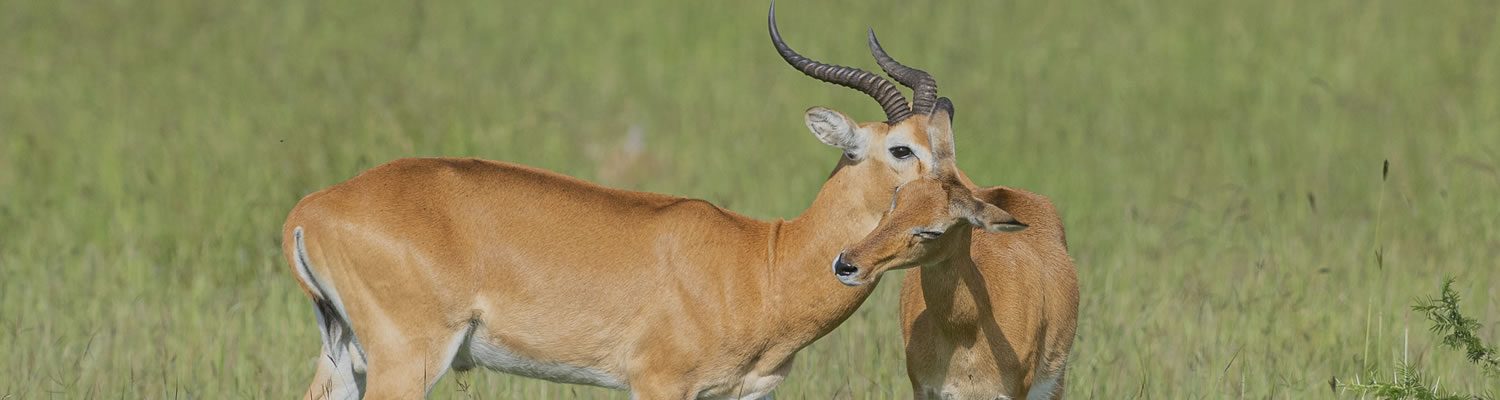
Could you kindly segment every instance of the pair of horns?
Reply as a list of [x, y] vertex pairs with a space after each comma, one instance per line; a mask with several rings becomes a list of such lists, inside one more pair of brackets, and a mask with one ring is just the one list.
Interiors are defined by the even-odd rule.
[[909, 104], [896, 86], [877, 74], [857, 68], [821, 63], [798, 54], [781, 39], [776, 23], [775, 4], [773, 0], [770, 7], [768, 22], [771, 39], [773, 44], [783, 59], [792, 66], [807, 75], [819, 80], [858, 90], [872, 97], [880, 104], [887, 116], [889, 122], [899, 122], [914, 114], [927, 114], [932, 112], [937, 101], [937, 87], [935, 79], [927, 72], [901, 64], [888, 55], [879, 44], [873, 29], [868, 30], [868, 43], [872, 54], [883, 71], [903, 85], [913, 89], [913, 101]]

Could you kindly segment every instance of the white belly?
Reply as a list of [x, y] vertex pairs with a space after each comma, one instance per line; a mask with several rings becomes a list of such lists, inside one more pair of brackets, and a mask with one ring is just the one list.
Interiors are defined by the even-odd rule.
[[769, 370], [752, 371], [744, 375], [732, 378], [720, 385], [715, 385], [716, 388], [698, 392], [695, 398], [699, 400], [766, 400], [773, 399], [772, 391], [781, 384], [789, 373], [793, 365], [790, 359], [786, 359], [778, 366]]
[[475, 337], [458, 357], [461, 361], [466, 355], [472, 364], [493, 370], [521, 376], [563, 383], [582, 384], [617, 389], [628, 389], [623, 377], [594, 368], [534, 360], [517, 354], [498, 343]]
[[737, 393], [733, 393], [725, 395], [702, 395], [698, 396], [698, 400], [749, 400], [768, 399], [771, 392], [783, 381], [785, 376], [780, 374], [772, 374], [774, 375], [758, 376], [759, 375], [746, 376], [742, 381], [742, 385]]

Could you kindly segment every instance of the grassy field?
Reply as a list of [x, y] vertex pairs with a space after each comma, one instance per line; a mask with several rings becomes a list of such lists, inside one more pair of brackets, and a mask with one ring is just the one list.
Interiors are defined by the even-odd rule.
[[[700, 197], [758, 218], [791, 217], [805, 207], [839, 155], [806, 132], [800, 116], [809, 105], [828, 105], [866, 121], [884, 118], [873, 101], [852, 91], [816, 82], [786, 67], [767, 43], [764, 2], [396, 2], [66, 1], [0, 0], [0, 398], [290, 398], [306, 389], [318, 347], [314, 316], [279, 255], [280, 223], [298, 198], [392, 158], [435, 155], [472, 156], [525, 163], [621, 187]], [[1455, 276], [1467, 313], [1489, 323], [1479, 333], [1492, 344], [1500, 337], [1500, 99], [1500, 2], [1270, 1], [1217, 4], [1193, 1], [903, 3], [783, 1], [781, 30], [796, 49], [821, 60], [874, 69], [863, 43], [864, 28], [875, 27], [894, 56], [932, 72], [956, 105], [960, 166], [979, 183], [1019, 186], [1051, 196], [1063, 213], [1083, 289], [1079, 332], [1068, 381], [1071, 398], [1327, 398], [1330, 378], [1351, 379], [1370, 365], [1409, 359], [1442, 378], [1442, 388], [1476, 390], [1500, 387], [1436, 345], [1411, 299], [1436, 293], [1442, 276]], [[851, 320], [804, 352], [779, 395], [785, 399], [909, 398], [896, 319], [896, 280], [889, 279]], [[438, 398], [624, 398], [621, 393], [480, 373], [446, 377], [433, 394]]]

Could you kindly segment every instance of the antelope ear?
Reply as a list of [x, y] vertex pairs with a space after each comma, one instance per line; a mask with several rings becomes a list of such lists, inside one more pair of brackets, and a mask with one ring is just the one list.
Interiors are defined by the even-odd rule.
[[928, 115], [928, 119], [925, 128], [932, 156], [932, 176], [943, 177], [953, 175], [956, 169], [954, 137], [952, 127], [952, 103], [945, 98], [940, 98], [932, 112]]
[[977, 209], [970, 213], [967, 217], [968, 221], [975, 226], [990, 232], [1015, 232], [1023, 230], [1029, 226], [1015, 219], [1011, 214], [992, 204], [976, 200]]
[[951, 104], [948, 109], [940, 106], [947, 102], [940, 102], [939, 105], [929, 117], [927, 123], [926, 130], [930, 141], [935, 151], [945, 151], [945, 155], [951, 157], [953, 154], [953, 136], [951, 111]]
[[862, 156], [867, 139], [863, 131], [859, 130], [857, 123], [844, 114], [837, 111], [822, 107], [812, 107], [806, 111], [805, 122], [810, 131], [823, 143], [842, 149], [847, 154], [855, 156]]

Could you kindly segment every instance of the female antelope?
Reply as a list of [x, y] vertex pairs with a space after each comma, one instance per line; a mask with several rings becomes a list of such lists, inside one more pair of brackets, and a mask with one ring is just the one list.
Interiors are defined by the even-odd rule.
[[[952, 104], [942, 97], [929, 109], [916, 108], [914, 112], [930, 112], [928, 132], [933, 167], [921, 178], [900, 187], [877, 227], [863, 239], [847, 248], [835, 261], [835, 275], [848, 285], [868, 285], [888, 270], [918, 267], [907, 273], [901, 295], [903, 338], [906, 344], [907, 370], [917, 399], [1062, 399], [1065, 368], [1075, 333], [1078, 299], [1075, 267], [1067, 253], [1062, 224], [1055, 208], [1045, 197], [1017, 189], [998, 187], [978, 189], [956, 168], [951, 125]], [[881, 48], [871, 32], [870, 47], [887, 71], [898, 70], [930, 81], [925, 72], [897, 65]], [[919, 90], [912, 103], [923, 104]]]

